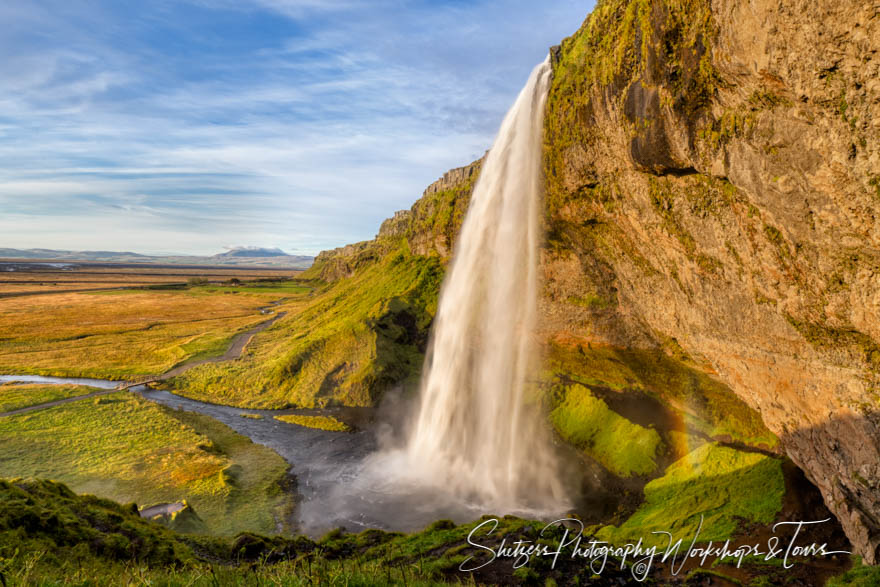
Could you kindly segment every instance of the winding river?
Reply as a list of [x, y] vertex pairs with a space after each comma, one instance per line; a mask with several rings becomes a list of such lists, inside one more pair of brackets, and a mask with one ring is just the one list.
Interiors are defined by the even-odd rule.
[[[149, 400], [169, 407], [203, 414], [222, 422], [238, 433], [274, 450], [291, 465], [291, 474], [295, 477], [298, 506], [296, 517], [299, 532], [314, 536], [339, 526], [353, 532], [368, 528], [407, 531], [420, 529], [440, 518], [449, 518], [459, 522], [469, 521], [483, 514], [478, 504], [455, 498], [440, 491], [430, 491], [418, 486], [409, 487], [384, 479], [369, 465], [378, 444], [376, 432], [382, 425], [370, 424], [357, 431], [347, 433], [318, 430], [275, 420], [275, 416], [294, 412], [290, 410], [279, 411], [246, 409], [197, 401], [144, 385], [137, 385], [126, 390]], [[110, 393], [120, 385], [120, 381], [16, 375], [0, 375], [0, 383], [15, 381], [33, 383], [87, 385]], [[242, 417], [242, 414], [261, 415], [261, 419]], [[51, 408], [54, 403], [34, 407], [40, 409]], [[80, 396], [71, 400], [80, 400], [91, 396]]]

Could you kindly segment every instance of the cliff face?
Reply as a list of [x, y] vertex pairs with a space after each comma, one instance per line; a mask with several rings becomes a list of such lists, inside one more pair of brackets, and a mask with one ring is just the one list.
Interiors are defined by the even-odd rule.
[[[580, 30], [552, 51], [554, 80], [548, 101], [545, 137], [547, 242], [542, 254], [541, 336], [548, 351], [544, 379], [555, 424], [563, 438], [585, 436], [575, 415], [589, 413], [601, 432], [610, 419], [646, 439], [644, 455], [602, 453], [594, 441], [580, 448], [618, 479], [661, 475], [666, 463], [687, 453], [694, 439], [773, 447], [778, 436], [785, 451], [819, 489], [857, 550], [870, 563], [880, 562], [880, 286], [880, 53], [880, 1], [855, 5], [824, 0], [602, 0]], [[330, 282], [361, 279], [393, 255], [447, 262], [479, 169], [480, 161], [445, 175], [411, 208], [384, 222], [376, 239], [320, 254], [308, 275]], [[434, 302], [419, 311], [419, 332], [407, 336], [424, 342]], [[682, 445], [679, 430], [686, 429], [689, 440]], [[388, 385], [393, 376], [370, 383]], [[336, 401], [353, 403], [344, 392]], [[379, 348], [368, 356], [379, 362]]]
[[715, 375], [758, 412], [791, 457], [818, 487], [860, 554], [871, 564], [879, 561], [880, 534], [880, 217], [880, 2], [845, 3], [822, 0], [606, 0], [554, 54], [555, 75], [546, 115], [547, 241], [544, 257], [543, 336], [555, 346], [654, 350], [679, 346], [703, 371]]

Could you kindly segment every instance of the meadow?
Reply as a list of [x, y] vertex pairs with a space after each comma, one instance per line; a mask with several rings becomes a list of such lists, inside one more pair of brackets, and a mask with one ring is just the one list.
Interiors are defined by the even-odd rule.
[[192, 280], [201, 280], [212, 283], [221, 283], [233, 280], [248, 282], [259, 279], [288, 279], [300, 273], [294, 270], [203, 267], [199, 268], [149, 265], [139, 266], [106, 264], [57, 267], [27, 264], [12, 271], [0, 271], [0, 298], [24, 295], [59, 293], [173, 285], [186, 285]]
[[99, 389], [85, 386], [71, 385], [53, 385], [8, 383], [0, 385], [0, 413], [9, 412], [23, 408], [47, 403], [59, 400], [76, 397], [100, 391]]
[[[291, 297], [306, 295], [310, 288], [294, 282], [276, 280], [246, 282], [227, 275], [224, 281], [215, 284], [202, 274], [187, 277], [176, 274], [162, 278], [174, 278], [176, 282], [140, 283], [132, 289], [74, 293], [45, 293], [10, 297], [0, 302], [0, 374], [29, 374], [116, 379], [131, 379], [160, 374], [186, 361], [223, 354], [235, 334], [248, 329], [268, 319], [263, 309]], [[7, 291], [0, 280], [0, 296]], [[158, 277], [149, 273], [149, 280]]]
[[[0, 477], [44, 478], [61, 481], [76, 491], [141, 506], [185, 501], [199, 518], [190, 517], [187, 529], [220, 535], [230, 535], [243, 531], [271, 534], [288, 527], [293, 506], [291, 493], [283, 487], [287, 480], [287, 463], [273, 451], [235, 433], [224, 425], [206, 416], [166, 408], [128, 392], [118, 392], [19, 415], [0, 417]], [[33, 402], [40, 403], [47, 396], [37, 394]]]

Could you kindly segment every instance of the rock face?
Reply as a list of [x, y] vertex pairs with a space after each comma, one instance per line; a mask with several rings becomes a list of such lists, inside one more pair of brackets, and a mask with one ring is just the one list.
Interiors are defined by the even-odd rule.
[[880, 2], [817, 0], [603, 0], [577, 33], [564, 41], [554, 57], [555, 78], [546, 113], [547, 241], [544, 256], [543, 336], [549, 340], [575, 340], [624, 348], [657, 349], [670, 339], [734, 390], [781, 439], [787, 453], [818, 487], [857, 550], [870, 564], [880, 562], [880, 285]]

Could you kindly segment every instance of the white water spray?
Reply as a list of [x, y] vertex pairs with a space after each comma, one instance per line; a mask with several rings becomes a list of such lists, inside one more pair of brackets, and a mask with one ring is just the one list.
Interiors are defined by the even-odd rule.
[[542, 207], [542, 144], [545, 103], [552, 74], [549, 59], [536, 68], [506, 118], [483, 166], [462, 226], [453, 261], [443, 286], [422, 381], [419, 411], [405, 449], [382, 459], [385, 472], [440, 489], [484, 511], [518, 512], [559, 511], [568, 506], [549, 436], [543, 431], [536, 406], [527, 405], [527, 380], [537, 367], [533, 352], [538, 280], [538, 257], [541, 238], [539, 219]]

